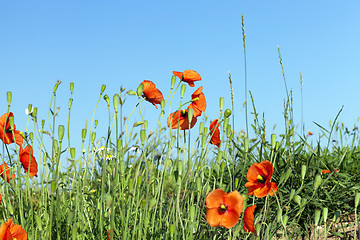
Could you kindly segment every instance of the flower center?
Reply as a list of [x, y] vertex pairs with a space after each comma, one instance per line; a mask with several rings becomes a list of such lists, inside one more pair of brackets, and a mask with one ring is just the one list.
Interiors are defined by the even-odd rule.
[[266, 180], [262, 175], [258, 175], [257, 178], [257, 180], [258, 182], [263, 184], [263, 182], [264, 184]]
[[225, 213], [227, 210], [227, 206], [225, 204], [221, 204], [218, 210], [220, 214], [221, 213]]
[[186, 115], [186, 110], [181, 110], [181, 112], [180, 112], [183, 117], [187, 116]]

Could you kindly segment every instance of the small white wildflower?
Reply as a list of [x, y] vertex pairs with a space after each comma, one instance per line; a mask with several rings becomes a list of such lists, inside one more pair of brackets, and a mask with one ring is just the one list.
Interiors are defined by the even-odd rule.
[[25, 114], [28, 115], [32, 115], [30, 114], [34, 111], [33, 110], [32, 108], [30, 112], [27, 107], [25, 110]]

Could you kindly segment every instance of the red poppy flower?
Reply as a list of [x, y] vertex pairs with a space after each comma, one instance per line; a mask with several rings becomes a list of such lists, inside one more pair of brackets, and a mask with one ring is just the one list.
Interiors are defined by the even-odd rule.
[[29, 144], [24, 150], [21, 146], [19, 152], [20, 160], [24, 169], [26, 173], [28, 173], [30, 177], [37, 176], [38, 168], [38, 166], [35, 158], [33, 155], [33, 149]]
[[[14, 173], [8, 166], [4, 161], [2, 164], [1, 162], [0, 169], [0, 173], [4, 180], [5, 180], [5, 178], [8, 183], [11, 179], [15, 179], [15, 177]], [[5, 165], [5, 169], [4, 171], [4, 167]]]
[[145, 99], [147, 101], [151, 103], [157, 108], [156, 104], [160, 104], [163, 99], [163, 95], [160, 90], [157, 89], [155, 85], [152, 81], [145, 80], [140, 84], [143, 84], [144, 85], [142, 95]]
[[210, 125], [210, 134], [211, 138], [210, 143], [216, 145], [218, 147], [220, 147], [221, 140], [220, 139], [220, 133], [219, 128], [218, 119], [216, 119], [212, 121]]
[[189, 86], [193, 87], [195, 86], [194, 82], [196, 81], [200, 81], [201, 80], [201, 76], [195, 71], [191, 70], [186, 70], [183, 72], [179, 72], [173, 71], [173, 74], [178, 77], [183, 81], [188, 83], [189, 85]]
[[308, 133], [308, 136], [312, 136], [313, 134], [310, 130]]
[[196, 117], [200, 116], [202, 113], [202, 112], [206, 110], [206, 101], [205, 96], [202, 91], [203, 87], [202, 86], [199, 88], [191, 95], [192, 99], [197, 99], [195, 98], [199, 99], [194, 101], [187, 107], [189, 108], [193, 108], [193, 116]]
[[[180, 130], [184, 130], [189, 129], [189, 128], [188, 109], [184, 110], [181, 110], [174, 113], [171, 113], [167, 119], [167, 125], [173, 129], [175, 129], [179, 128]], [[190, 127], [191, 128], [196, 124], [197, 120], [197, 118], [193, 116]]]
[[257, 205], [252, 205], [245, 210], [244, 215], [244, 222], [243, 226], [245, 231], [255, 233], [253, 234], [257, 234], [256, 230], [254, 226], [254, 213], [256, 206]]
[[14, 225], [12, 219], [8, 219], [7, 222], [3, 223], [0, 228], [0, 240], [10, 240], [14, 239], [21, 240], [27, 240], [27, 234], [25, 230], [23, 229], [21, 225]]
[[227, 228], [231, 228], [237, 224], [239, 220], [240, 215], [243, 209], [243, 197], [236, 190], [228, 194], [221, 189], [215, 189], [207, 195], [206, 200], [207, 213], [206, 214], [206, 219], [209, 225], [213, 227], [221, 226]]
[[256, 197], [261, 198], [267, 196], [269, 193], [271, 197], [277, 190], [277, 184], [273, 182], [270, 182], [274, 169], [273, 166], [270, 161], [263, 161], [259, 163], [255, 163], [251, 165], [247, 173], [247, 178], [248, 182], [244, 186], [248, 188], [248, 194], [250, 195], [254, 194]]
[[322, 170], [322, 172], [323, 174], [330, 173], [332, 172], [329, 170]]
[[[14, 136], [11, 128], [9, 120], [9, 117], [14, 117], [13, 113], [11, 112], [3, 114], [0, 118], [0, 139], [2, 139], [5, 144], [10, 144], [15, 142], [20, 146], [22, 146], [23, 141], [23, 137], [20, 135], [20, 131], [16, 130], [16, 127], [14, 123]], [[15, 140], [14, 138], [15, 136]]]

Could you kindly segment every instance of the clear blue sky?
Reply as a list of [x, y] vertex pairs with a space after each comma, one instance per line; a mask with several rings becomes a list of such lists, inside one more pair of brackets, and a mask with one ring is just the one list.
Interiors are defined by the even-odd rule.
[[[47, 109], [56, 80], [62, 81], [58, 91], [57, 105], [61, 107], [58, 124], [66, 124], [70, 81], [75, 83], [71, 130], [74, 141], [80, 139], [80, 133], [85, 124], [86, 118], [90, 120], [102, 83], [107, 85], [106, 93], [111, 97], [119, 91], [121, 85], [128, 90], [135, 89], [145, 79], [153, 81], [166, 97], [168, 93], [172, 71], [195, 70], [201, 75], [203, 80], [197, 83], [195, 88], [187, 87], [186, 99], [199, 87], [203, 86], [208, 104], [206, 112], [210, 119], [217, 118], [219, 97], [225, 97], [225, 107], [231, 108], [228, 70], [232, 75], [235, 97], [236, 131], [246, 128], [243, 105], [244, 99], [244, 60], [242, 43], [241, 16], [245, 16], [248, 88], [252, 91], [258, 112], [265, 112], [269, 136], [275, 123], [279, 133], [283, 128], [283, 106], [285, 91], [277, 50], [277, 44], [281, 48], [288, 88], [294, 91], [294, 115], [296, 124], [301, 124], [300, 86], [299, 73], [303, 72], [304, 119], [307, 129], [319, 134], [319, 129], [311, 121], [315, 121], [327, 128], [343, 104], [344, 109], [339, 119], [352, 128], [360, 114], [359, 100], [360, 78], [359, 70], [360, 64], [360, 3], [356, 1], [212, 1], [5, 1], [0, 4], [1, 55], [0, 62], [0, 112], [6, 112], [6, 91], [14, 93], [11, 110], [15, 115], [15, 122], [19, 130], [25, 129], [27, 116], [24, 111], [28, 104], [38, 107], [39, 119], [47, 119]], [[96, 117], [102, 126], [107, 126], [106, 103], [101, 101]], [[143, 109], [146, 119], [155, 119], [154, 108], [150, 103], [143, 103]], [[127, 109], [131, 110], [135, 102], [129, 99]], [[253, 116], [249, 114], [250, 122]]]

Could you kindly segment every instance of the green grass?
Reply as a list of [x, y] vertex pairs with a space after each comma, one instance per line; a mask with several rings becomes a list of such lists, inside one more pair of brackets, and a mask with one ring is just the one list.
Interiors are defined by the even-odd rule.
[[[2, 221], [12, 218], [16, 224], [21, 224], [28, 234], [29, 239], [106, 239], [108, 230], [113, 229], [113, 239], [289, 239], [313, 238], [324, 239], [334, 233], [346, 239], [346, 216], [353, 215], [357, 212], [355, 196], [359, 191], [360, 154], [358, 129], [349, 130], [336, 119], [328, 129], [319, 126], [319, 137], [305, 135], [296, 131], [292, 116], [292, 94], [290, 90], [284, 110], [285, 132], [277, 136], [266, 132], [265, 118], [260, 120], [253, 101], [253, 121], [249, 127], [254, 137], [250, 139], [243, 132], [233, 129], [234, 115], [224, 118], [224, 99], [220, 100], [219, 122], [222, 141], [220, 148], [209, 144], [209, 122], [203, 122], [198, 117], [198, 123], [189, 131], [170, 130], [163, 122], [177, 108], [170, 105], [181, 82], [177, 86], [173, 77], [173, 84], [164, 105], [159, 110], [158, 125], [150, 131], [146, 117], [141, 114], [142, 105], [147, 103], [133, 91], [123, 89], [111, 99], [105, 94], [106, 87], [102, 86], [93, 117], [82, 131], [82, 146], [75, 149], [69, 133], [73, 84], [71, 84], [67, 126], [57, 125], [56, 91], [61, 82], [56, 83], [50, 103], [48, 120], [39, 122], [36, 109], [30, 117], [27, 140], [34, 148], [40, 149], [36, 159], [39, 164], [38, 176], [31, 179], [24, 174], [12, 145], [3, 147], [1, 159], [13, 167], [17, 178], [1, 185], [0, 193], [3, 201], [1, 211]], [[205, 198], [210, 191], [219, 187], [227, 192], [238, 190], [244, 197], [244, 207], [256, 203], [255, 221], [259, 236], [246, 234], [242, 227], [243, 213], [236, 227], [230, 229], [211, 227], [207, 224]], [[278, 183], [278, 190], [273, 197], [257, 198], [248, 195], [245, 187], [247, 171], [252, 163], [270, 160], [275, 168], [272, 181]], [[108, 135], [97, 136], [96, 108], [103, 98], [108, 105]], [[133, 112], [124, 120], [123, 109], [128, 108], [125, 96], [139, 98], [139, 103], [133, 107]], [[142, 120], [134, 124], [131, 114], [138, 110]], [[313, 232], [317, 224], [326, 227], [325, 231]], [[339, 170], [323, 175], [322, 169]], [[162, 111], [169, 106], [169, 112]], [[9, 112], [12, 107], [9, 100]]]

